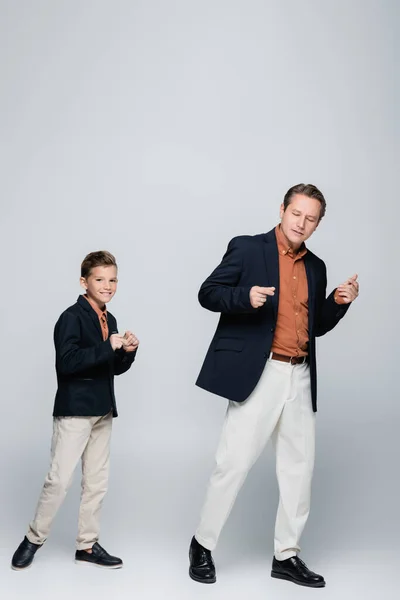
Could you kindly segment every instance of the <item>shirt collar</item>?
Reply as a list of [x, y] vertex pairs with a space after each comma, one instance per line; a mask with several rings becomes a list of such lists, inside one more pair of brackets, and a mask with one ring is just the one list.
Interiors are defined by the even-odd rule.
[[297, 252], [294, 252], [292, 248], [289, 246], [288, 242], [283, 233], [279, 224], [278, 224], [275, 229], [277, 243], [279, 255], [285, 255], [287, 254], [293, 258], [297, 258], [297, 259], [301, 258], [306, 254], [307, 250], [306, 245], [305, 247], [304, 241]]
[[107, 311], [106, 306], [105, 304], [103, 309], [102, 309], [98, 307], [98, 305], [85, 294], [82, 296], [88, 301], [90, 305], [99, 317], [105, 316], [107, 319]]

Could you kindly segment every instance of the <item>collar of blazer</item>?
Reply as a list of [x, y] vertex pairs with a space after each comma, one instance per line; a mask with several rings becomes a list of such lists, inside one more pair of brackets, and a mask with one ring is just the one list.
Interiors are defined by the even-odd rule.
[[88, 316], [91, 320], [96, 328], [96, 330], [100, 336], [103, 341], [103, 337], [100, 323], [99, 318], [96, 312], [92, 307], [88, 301], [80, 294], [77, 300], [79, 306], [83, 308], [88, 314]]
[[[267, 273], [268, 286], [275, 286], [275, 295], [271, 297], [271, 300], [276, 320], [277, 319], [279, 300], [279, 291], [280, 287], [279, 276], [279, 259], [275, 228], [264, 234], [264, 256]], [[315, 295], [314, 254], [308, 250], [303, 259], [305, 264], [308, 284], [309, 306], [309, 317], [310, 327], [312, 327], [313, 315], [314, 311]]]

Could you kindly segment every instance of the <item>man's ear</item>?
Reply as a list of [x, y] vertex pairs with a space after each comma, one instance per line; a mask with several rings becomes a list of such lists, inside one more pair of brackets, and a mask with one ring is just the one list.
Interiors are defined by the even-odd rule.
[[80, 285], [83, 289], [87, 290], [87, 282], [86, 278], [82, 277], [80, 277]]

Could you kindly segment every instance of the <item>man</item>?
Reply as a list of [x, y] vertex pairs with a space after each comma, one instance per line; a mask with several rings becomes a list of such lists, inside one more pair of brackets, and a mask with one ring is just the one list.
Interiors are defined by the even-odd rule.
[[326, 268], [324, 262], [306, 248], [305, 242], [316, 229], [325, 213], [326, 203], [323, 195], [313, 184], [298, 184], [287, 191], [280, 209], [281, 224], [266, 234], [236, 237], [231, 241], [221, 263], [200, 287], [199, 300], [204, 309], [222, 313], [196, 385], [229, 400], [224, 426], [199, 525], [190, 545], [190, 576], [200, 583], [214, 583], [216, 579], [215, 568], [211, 553], [217, 543], [220, 533], [249, 470], [271, 437], [275, 448], [280, 499], [276, 521], [272, 576], [310, 587], [325, 587], [324, 577], [311, 571], [298, 556], [300, 537], [309, 514], [311, 483], [314, 462], [315, 414], [317, 407], [315, 338], [325, 334], [336, 326], [358, 294], [357, 274], [348, 279], [326, 298]]

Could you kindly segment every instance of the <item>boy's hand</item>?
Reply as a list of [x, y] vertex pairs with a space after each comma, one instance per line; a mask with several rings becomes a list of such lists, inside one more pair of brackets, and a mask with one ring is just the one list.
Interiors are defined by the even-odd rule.
[[123, 337], [123, 346], [125, 351], [128, 352], [132, 352], [137, 349], [139, 345], [139, 341], [135, 335], [130, 331], [126, 331]]
[[334, 297], [336, 304], [348, 304], [354, 301], [357, 297], [359, 293], [359, 285], [357, 279], [359, 275], [354, 275], [344, 283], [339, 285], [335, 292]]
[[124, 337], [118, 334], [112, 334], [109, 339], [111, 344], [112, 348], [114, 351], [121, 348], [124, 344]]

